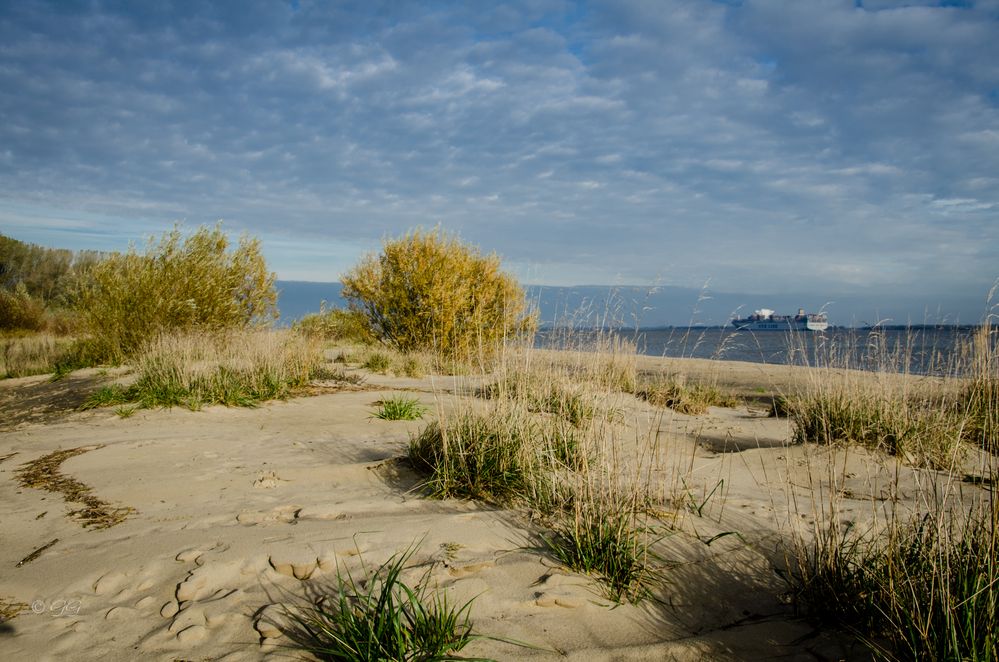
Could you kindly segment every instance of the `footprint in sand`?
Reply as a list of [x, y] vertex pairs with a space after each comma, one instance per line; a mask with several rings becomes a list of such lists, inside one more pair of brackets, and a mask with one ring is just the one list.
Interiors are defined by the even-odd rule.
[[485, 562], [473, 563], [460, 566], [455, 566], [453, 565], [448, 568], [448, 572], [451, 577], [460, 578], [475, 574], [485, 569], [496, 566], [493, 561], [487, 561]]
[[105, 620], [125, 620], [134, 621], [138, 615], [138, 610], [128, 607], [116, 606], [108, 610], [105, 615]]
[[257, 615], [254, 624], [254, 628], [258, 633], [262, 640], [272, 640], [280, 638], [292, 625], [287, 613], [283, 606], [276, 604], [270, 604], [261, 609]]
[[178, 603], [205, 600], [209, 598], [217, 599], [220, 591], [229, 591], [233, 590], [232, 584], [236, 584], [241, 576], [249, 574], [256, 574], [264, 564], [248, 562], [216, 563], [205, 564], [196, 568], [189, 573], [187, 578], [178, 585], [175, 595]]
[[294, 521], [302, 507], [295, 505], [288, 505], [279, 507], [266, 511], [246, 511], [240, 512], [237, 516], [237, 521], [242, 524], [247, 525], [282, 523], [289, 523]]
[[571, 596], [555, 595], [540, 593], [535, 600], [534, 604], [540, 607], [550, 608], [554, 607], [573, 608], [578, 608], [585, 605], [585, 601]]
[[579, 579], [577, 578], [557, 573], [543, 575], [534, 585], [542, 589], [535, 593], [534, 605], [549, 608], [555, 607], [574, 608], [584, 607], [587, 602], [585, 598], [575, 595], [578, 591], [586, 589], [579, 584]]
[[115, 571], [103, 575], [96, 580], [92, 586], [94, 593], [98, 595], [104, 595], [119, 590], [126, 582], [127, 578], [123, 573]]
[[266, 567], [265, 562], [248, 562], [211, 563], [200, 566], [191, 571], [186, 579], [177, 586], [175, 599], [163, 605], [159, 614], [171, 621], [167, 628], [183, 644], [195, 643], [205, 637], [209, 630], [220, 627], [232, 618], [241, 618], [238, 606], [243, 596], [242, 590], [237, 587], [246, 575], [257, 574]]
[[285, 480], [278, 477], [274, 471], [268, 471], [270, 472], [261, 473], [259, 477], [254, 481], [253, 486], [254, 488], [263, 489], [272, 489], [279, 486], [280, 482], [286, 482]]
[[320, 565], [319, 555], [312, 549], [281, 548], [272, 551], [269, 557], [270, 566], [278, 573], [301, 580], [309, 579]]

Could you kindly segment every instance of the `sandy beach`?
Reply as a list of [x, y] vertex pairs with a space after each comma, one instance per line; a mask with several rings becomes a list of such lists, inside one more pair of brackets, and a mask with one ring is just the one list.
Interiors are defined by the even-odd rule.
[[[407, 573], [414, 581], [428, 571], [432, 585], [460, 603], [474, 598], [471, 614], [477, 633], [530, 644], [526, 647], [492, 639], [474, 640], [461, 655], [540, 660], [865, 659], [852, 637], [813, 624], [796, 614], [789, 598], [783, 544], [790, 529], [811, 523], [813, 480], [834, 465], [844, 470], [844, 511], [859, 520], [870, 516], [872, 499], [898, 468], [903, 491], [922, 474], [862, 450], [840, 451], [788, 443], [793, 433], [787, 419], [769, 417], [751, 398], [773, 392], [796, 375], [790, 367], [687, 360], [682, 367], [750, 398], [746, 404], [693, 417], [655, 408], [625, 393], [616, 404], [624, 420], [623, 446], [655, 433], [681, 472], [687, 504], [679, 503], [656, 549], [664, 561], [663, 582], [639, 605], [611, 603], [594, 579], [565, 569], [539, 546], [540, 529], [527, 513], [469, 501], [427, 499], [405, 457], [409, 438], [456, 401], [472, 378], [429, 376], [418, 380], [367, 373], [361, 386], [266, 403], [256, 408], [143, 409], [124, 419], [109, 409], [75, 411], [86, 394], [115, 376], [82, 370], [51, 384], [45, 376], [0, 381], [0, 597], [23, 608], [18, 616], [0, 624], [0, 658], [11, 660], [223, 660], [302, 659], [283, 634], [282, 606], [299, 604], [329, 587], [339, 571], [357, 576], [416, 545]], [[17, 471], [54, 451], [81, 449], [56, 467], [125, 518], [110, 528], [87, 528], [61, 493], [20, 486]], [[375, 401], [398, 391], [418, 398], [430, 411], [421, 421], [381, 421], [372, 417]], [[642, 357], [641, 370], [661, 368], [663, 360]]]

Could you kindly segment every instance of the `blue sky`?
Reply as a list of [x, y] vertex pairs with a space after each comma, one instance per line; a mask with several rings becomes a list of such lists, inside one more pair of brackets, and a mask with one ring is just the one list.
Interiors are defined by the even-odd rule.
[[523, 281], [550, 284], [660, 284], [750, 293], [891, 296], [925, 294], [930, 304], [958, 295], [984, 298], [999, 269], [999, 0], [944, 3], [846, 0], [429, 2], [38, 2], [19, 0], [0, 7], [0, 231], [28, 241], [61, 247], [119, 249], [181, 221], [189, 227], [222, 219], [227, 229], [260, 236], [272, 268], [284, 279], [334, 280], [385, 236], [436, 223], [502, 258]]

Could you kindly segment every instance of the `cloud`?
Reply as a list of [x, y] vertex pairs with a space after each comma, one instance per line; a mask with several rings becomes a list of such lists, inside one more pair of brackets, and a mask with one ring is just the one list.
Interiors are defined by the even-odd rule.
[[[328, 279], [350, 266], [349, 252], [416, 225], [443, 224], [547, 282], [665, 282], [740, 291], [964, 291], [989, 287], [999, 258], [999, 149], [999, 27], [996, 2], [956, 7], [927, 2], [746, 0], [742, 3], [654, 1], [512, 3], [490, 8], [430, 3], [272, 3], [137, 5], [98, 2], [80, 6], [24, 1], [0, 9], [0, 219], [50, 215], [86, 219], [110, 235], [131, 238], [181, 218], [192, 224], [220, 219], [281, 244], [274, 265], [280, 273], [304, 273], [292, 257], [296, 241], [309, 256], [309, 277], [323, 277], [317, 247], [329, 245]], [[30, 235], [31, 224], [3, 222]], [[59, 242], [51, 227], [44, 240]]]

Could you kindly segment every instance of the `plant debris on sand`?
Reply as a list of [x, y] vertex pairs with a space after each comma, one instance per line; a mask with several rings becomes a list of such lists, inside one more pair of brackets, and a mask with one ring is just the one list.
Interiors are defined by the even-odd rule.
[[80, 521], [85, 528], [105, 529], [119, 524], [136, 511], [130, 507], [117, 507], [93, 495], [90, 487], [71, 477], [63, 474], [59, 471], [60, 466], [65, 460], [83, 453], [102, 448], [102, 446], [91, 446], [55, 451], [24, 465], [14, 473], [21, 486], [40, 489], [61, 494], [66, 502], [82, 504], [82, 508], [70, 511], [68, 514]]

